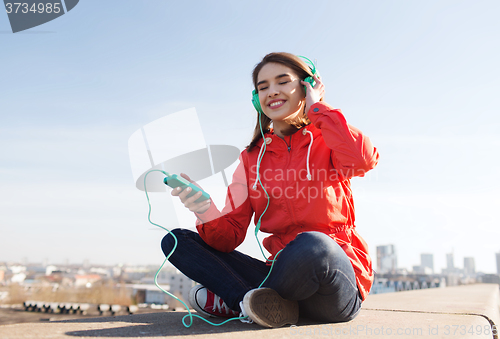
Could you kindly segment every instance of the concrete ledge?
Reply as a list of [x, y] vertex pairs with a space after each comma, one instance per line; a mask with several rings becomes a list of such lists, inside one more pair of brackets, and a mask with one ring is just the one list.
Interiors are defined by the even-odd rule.
[[363, 304], [363, 309], [375, 309], [424, 312], [437, 313], [458, 314], [481, 315], [488, 318], [500, 327], [499, 298], [499, 285], [495, 284], [475, 284], [470, 285], [420, 290], [375, 295], [369, 296]]
[[238, 321], [231, 322], [220, 327], [214, 327], [196, 318], [190, 328], [185, 328], [180, 321], [187, 312], [170, 312], [60, 321], [55, 322], [5, 325], [0, 327], [0, 338], [83, 338], [92, 337], [125, 338], [136, 337], [147, 338], [170, 337], [168, 338], [193, 337], [233, 338], [236, 336], [240, 339], [260, 337], [269, 338], [297, 337], [318, 338], [332, 337], [351, 338], [375, 338], [379, 337], [410, 338], [494, 338], [490, 328], [490, 321], [498, 326], [499, 312], [499, 285], [480, 284], [456, 287], [401, 292], [369, 296], [357, 318], [349, 323], [331, 324], [324, 324], [302, 321], [296, 326], [273, 329], [264, 329], [254, 324], [244, 324]]

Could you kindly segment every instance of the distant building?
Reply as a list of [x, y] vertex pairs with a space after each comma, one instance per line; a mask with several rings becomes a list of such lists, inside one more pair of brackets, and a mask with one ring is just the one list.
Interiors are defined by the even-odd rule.
[[125, 267], [121, 268], [118, 272], [119, 267], [115, 267], [114, 270], [114, 274], [117, 274], [126, 281], [129, 282], [138, 282], [142, 280], [140, 279], [147, 278], [153, 278], [156, 272], [152, 272], [148, 267], [142, 266], [138, 266], [136, 267]]
[[396, 251], [394, 245], [385, 245], [381, 246], [377, 246], [377, 273], [383, 274], [386, 273], [395, 273], [397, 269], [397, 256]]
[[23, 283], [27, 276], [25, 273], [15, 273], [17, 274], [13, 274], [11, 278], [11, 282], [16, 283]]
[[431, 273], [435, 272], [434, 271], [433, 256], [433, 254], [421, 254], [421, 265], [420, 265], [423, 271], [427, 271], [426, 268], [430, 269]]
[[112, 272], [109, 272], [113, 270], [108, 269], [110, 268], [100, 267], [91, 267], [89, 270], [90, 273], [92, 273], [108, 277], [110, 277], [112, 276]]
[[475, 273], [475, 262], [473, 257], [464, 257], [464, 273], [467, 275], [474, 275]]
[[75, 287], [85, 287], [89, 288], [96, 282], [102, 279], [101, 275], [96, 274], [92, 274], [80, 275], [76, 274], [78, 275], [75, 275]]
[[500, 275], [500, 252], [498, 253], [496, 253], [496, 260], [497, 270], [497, 274]]
[[145, 292], [145, 302], [149, 304], [168, 304], [167, 300], [169, 298], [168, 297], [164, 292], [160, 290], [155, 286], [154, 285], [154, 289], [146, 289]]
[[449, 270], [453, 270], [455, 268], [454, 263], [454, 257], [453, 253], [449, 253], [447, 254], [446, 255], [447, 269]]
[[47, 275], [47, 276], [52, 274], [52, 272], [59, 271], [59, 270], [56, 266], [52, 265], [50, 265], [45, 267], [45, 275]]
[[483, 283], [489, 283], [500, 284], [500, 275], [498, 274], [486, 274], [481, 277]]
[[420, 265], [421, 266], [416, 265], [418, 266], [413, 266], [413, 273], [416, 274], [424, 274], [429, 275], [433, 274], [433, 270], [432, 272], [431, 268], [422, 266]]
[[12, 272], [12, 276], [10, 278], [11, 282], [16, 283], [23, 283], [27, 276], [27, 270], [26, 266], [18, 265], [13, 265], [8, 268]]
[[[187, 302], [189, 293], [194, 284], [194, 282], [179, 271], [177, 270], [162, 270], [158, 275], [158, 282], [160, 285], [165, 284], [169, 284], [169, 292], [173, 294], [185, 302]], [[170, 305], [174, 308], [180, 306], [180, 303], [179, 303], [169, 296], [165, 296], [165, 302]]]
[[[132, 289], [132, 293], [136, 302], [139, 304], [145, 303], [150, 304], [167, 304], [167, 297], [169, 297], [154, 284], [141, 284], [127, 284], [127, 287]], [[168, 291], [170, 290], [170, 286], [166, 284], [161, 284], [162, 288]]]
[[464, 270], [455, 267], [454, 262], [454, 256], [453, 252], [451, 253], [446, 254], [446, 259], [447, 265], [445, 269], [442, 269], [442, 274], [446, 276], [447, 286], [453, 286], [458, 285], [460, 279], [460, 275], [464, 273]]
[[119, 266], [114, 266], [112, 269], [112, 274], [113, 278], [118, 279], [120, 279], [122, 277], [123, 269], [123, 265], [117, 265]]
[[9, 269], [13, 274], [17, 274], [26, 272], [27, 270], [26, 266], [17, 265], [13, 265], [9, 267]]

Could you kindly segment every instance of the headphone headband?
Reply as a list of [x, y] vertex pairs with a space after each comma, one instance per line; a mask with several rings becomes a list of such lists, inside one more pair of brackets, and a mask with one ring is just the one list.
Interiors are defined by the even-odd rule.
[[315, 65], [309, 58], [302, 56], [299, 55], [298, 57], [302, 59], [311, 70], [311, 71], [313, 75], [316, 75], [317, 71]]

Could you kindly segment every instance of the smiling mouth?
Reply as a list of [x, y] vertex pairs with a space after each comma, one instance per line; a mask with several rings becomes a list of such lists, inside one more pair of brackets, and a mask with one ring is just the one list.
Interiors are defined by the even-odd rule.
[[285, 102], [284, 100], [278, 100], [280, 101], [275, 101], [269, 104], [268, 106], [273, 109], [281, 107]]

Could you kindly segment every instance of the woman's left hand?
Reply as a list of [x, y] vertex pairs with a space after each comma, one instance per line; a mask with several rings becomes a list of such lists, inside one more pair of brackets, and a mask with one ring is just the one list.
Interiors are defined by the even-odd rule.
[[309, 83], [302, 80], [301, 83], [307, 88], [306, 92], [305, 103], [305, 109], [306, 115], [312, 105], [320, 101], [320, 99], [324, 97], [325, 91], [325, 87], [323, 83], [321, 81], [318, 75], [314, 75], [313, 77], [316, 83], [315, 83], [314, 87]]

